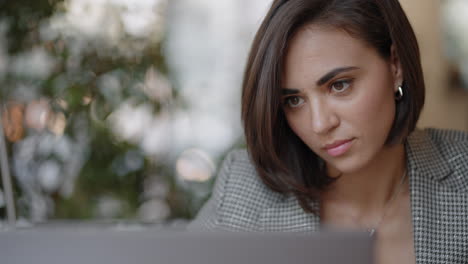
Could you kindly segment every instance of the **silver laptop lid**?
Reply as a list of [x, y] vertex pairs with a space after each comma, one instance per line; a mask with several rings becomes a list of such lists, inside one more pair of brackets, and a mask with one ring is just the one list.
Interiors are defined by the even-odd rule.
[[303, 264], [308, 263], [333, 264], [348, 263], [371, 264], [373, 260], [373, 239], [366, 233], [340, 232], [322, 232], [311, 234], [299, 234], [283, 233], [269, 234], [247, 233], [200, 233], [176, 231], [147, 230], [131, 231], [99, 230], [37, 230], [32, 229], [0, 232], [0, 248], [1, 264], [21, 264], [49, 264], [58, 263], [77, 264], [90, 263], [113, 264], [135, 263], [142, 264], [180, 264], [184, 263], [199, 264], [219, 263], [226, 264], [252, 263], [261, 264]]

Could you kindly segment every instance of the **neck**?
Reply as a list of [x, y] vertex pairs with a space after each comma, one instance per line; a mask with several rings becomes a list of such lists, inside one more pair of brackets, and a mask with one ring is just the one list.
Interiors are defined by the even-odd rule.
[[373, 160], [365, 167], [353, 173], [343, 174], [328, 188], [322, 194], [322, 200], [345, 208], [351, 214], [364, 216], [379, 214], [393, 194], [400, 183], [406, 167], [405, 160], [404, 144], [399, 144], [391, 147], [387, 147]]

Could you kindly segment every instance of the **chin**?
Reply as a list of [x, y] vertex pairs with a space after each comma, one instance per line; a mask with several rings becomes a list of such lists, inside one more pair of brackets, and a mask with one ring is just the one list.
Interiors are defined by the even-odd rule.
[[[328, 166], [331, 173], [335, 174], [351, 174], [356, 172], [363, 168], [368, 163], [367, 160], [366, 160], [361, 157], [350, 157], [345, 159], [334, 161], [327, 162], [327, 166]], [[332, 176], [336, 176], [334, 175], [329, 175]]]

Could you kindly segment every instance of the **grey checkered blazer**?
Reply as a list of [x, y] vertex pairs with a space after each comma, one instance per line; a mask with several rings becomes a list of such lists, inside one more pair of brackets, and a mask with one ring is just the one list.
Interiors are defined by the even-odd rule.
[[[468, 263], [468, 133], [433, 129], [417, 130], [410, 135], [405, 145], [407, 156], [407, 169], [410, 180], [411, 201], [416, 259], [418, 263]], [[314, 232], [320, 228], [319, 216], [304, 212], [294, 197], [281, 195], [272, 191], [261, 182], [245, 150], [235, 150], [228, 155], [221, 168], [211, 197], [201, 210], [195, 220], [188, 225], [188, 230], [220, 230], [266, 232]]]

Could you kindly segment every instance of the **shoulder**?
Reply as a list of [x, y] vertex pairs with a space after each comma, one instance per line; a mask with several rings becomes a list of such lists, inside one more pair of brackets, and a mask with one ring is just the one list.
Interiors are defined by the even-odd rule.
[[423, 130], [417, 130], [411, 135], [409, 140], [412, 149], [413, 157], [421, 171], [426, 173], [435, 177], [440, 176], [445, 176], [440, 179], [449, 187], [458, 191], [464, 192], [468, 192], [468, 132], [443, 129], [427, 128]]
[[222, 170], [226, 167], [229, 167], [229, 175], [223, 175], [230, 179], [230, 183], [229, 187], [234, 188], [242, 187], [247, 184], [250, 188], [242, 188], [242, 190], [253, 191], [251, 190], [264, 192], [270, 190], [263, 183], [257, 173], [255, 166], [251, 160], [249, 155], [246, 149], [237, 149], [229, 152], [226, 157], [220, 170]]
[[274, 192], [264, 185], [257, 173], [254, 166], [249, 157], [248, 152], [244, 149], [229, 151], [218, 172], [216, 182], [211, 197], [200, 211], [199, 214], [192, 225], [198, 225], [203, 229], [223, 229], [244, 231], [258, 229], [258, 219], [262, 210], [272, 204], [282, 199], [282, 195]]
[[435, 146], [449, 164], [456, 168], [457, 167], [464, 166], [468, 171], [468, 132], [452, 130], [443, 129], [427, 128], [425, 131], [429, 138], [430, 137]]
[[223, 183], [215, 187], [213, 194], [221, 195], [225, 209], [225, 214], [230, 214], [239, 213], [238, 209], [242, 208], [246, 208], [254, 210], [265, 206], [265, 204], [272, 203], [279, 198], [280, 195], [269, 189], [261, 180], [256, 171], [255, 167], [250, 158], [248, 152], [244, 149], [237, 150], [234, 150], [229, 153], [220, 169], [217, 180]]
[[468, 133], [463, 131], [450, 130], [446, 129], [426, 128], [424, 129], [416, 129], [408, 138], [409, 145], [413, 152], [418, 152], [419, 155], [435, 157], [440, 154], [444, 161], [451, 163], [464, 157], [466, 158], [468, 154]]
[[468, 132], [455, 130], [443, 129], [431, 128], [427, 128], [423, 130], [435, 141], [439, 142], [458, 143], [468, 144]]

